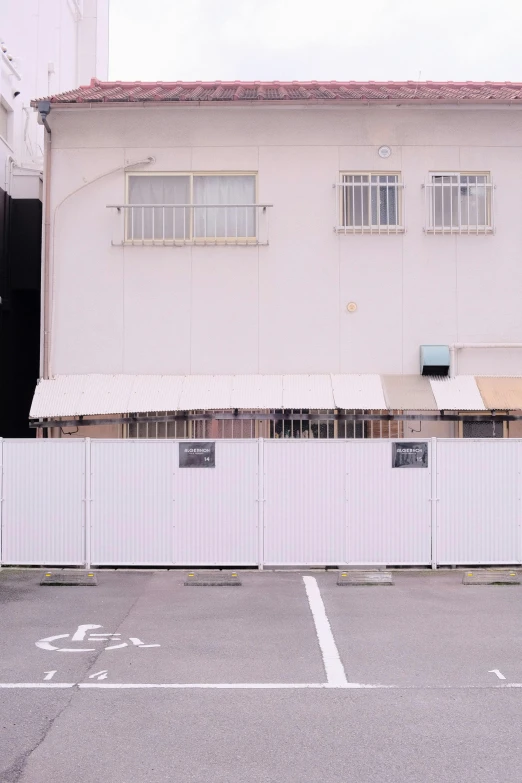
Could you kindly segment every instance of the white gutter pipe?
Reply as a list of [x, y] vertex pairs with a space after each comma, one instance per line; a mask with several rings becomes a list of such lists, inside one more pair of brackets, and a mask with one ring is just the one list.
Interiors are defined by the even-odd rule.
[[463, 349], [508, 349], [512, 348], [517, 349], [522, 349], [522, 343], [455, 343], [449, 345], [450, 357], [449, 377], [455, 377], [457, 365], [456, 364], [456, 351]]

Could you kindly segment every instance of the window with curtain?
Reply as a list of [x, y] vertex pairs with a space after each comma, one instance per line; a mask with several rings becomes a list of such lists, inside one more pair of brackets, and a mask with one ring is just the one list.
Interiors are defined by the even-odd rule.
[[128, 179], [128, 203], [136, 206], [128, 210], [126, 235], [128, 240], [180, 240], [252, 238], [256, 237], [256, 179], [254, 175], [201, 175], [197, 174], [177, 175], [130, 175]]
[[399, 203], [400, 183], [398, 174], [379, 174], [378, 173], [346, 173], [341, 176], [341, 226], [354, 229], [373, 229], [377, 231], [382, 227], [386, 230], [390, 227], [398, 227], [400, 223], [399, 214], [400, 208]]
[[0, 101], [0, 136], [6, 141], [8, 141], [8, 115], [9, 113], [5, 105]]
[[429, 228], [436, 230], [453, 230], [458, 229], [485, 230], [491, 226], [491, 187], [488, 175], [483, 174], [440, 173], [442, 174], [431, 174], [428, 185], [430, 190], [429, 211]]

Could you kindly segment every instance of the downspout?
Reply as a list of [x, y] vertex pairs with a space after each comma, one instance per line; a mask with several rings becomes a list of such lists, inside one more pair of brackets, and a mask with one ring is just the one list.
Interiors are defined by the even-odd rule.
[[457, 343], [449, 345], [450, 355], [450, 360], [449, 377], [455, 377], [457, 368], [456, 363], [457, 351], [464, 349], [508, 349], [512, 348], [517, 349], [522, 349], [522, 343]]
[[46, 131], [44, 143], [44, 182], [43, 225], [41, 275], [41, 305], [40, 328], [40, 368], [39, 372], [40, 378], [49, 378], [49, 328], [50, 292], [49, 288], [50, 240], [50, 196], [51, 174], [51, 129], [48, 123], [47, 118], [52, 106], [49, 101], [43, 101], [38, 104], [39, 118]]

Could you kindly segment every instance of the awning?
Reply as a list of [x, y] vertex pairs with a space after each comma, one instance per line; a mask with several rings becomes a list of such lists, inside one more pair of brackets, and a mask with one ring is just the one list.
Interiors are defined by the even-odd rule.
[[175, 376], [115, 375], [68, 375], [40, 381], [36, 389], [30, 413], [32, 419], [104, 415], [117, 415], [169, 411], [175, 412], [190, 411], [234, 410], [245, 411], [291, 409], [365, 411], [457, 411], [522, 410], [522, 377], [512, 378], [460, 376], [449, 379], [430, 379], [418, 375], [382, 376], [370, 374], [254, 375], [197, 375]]

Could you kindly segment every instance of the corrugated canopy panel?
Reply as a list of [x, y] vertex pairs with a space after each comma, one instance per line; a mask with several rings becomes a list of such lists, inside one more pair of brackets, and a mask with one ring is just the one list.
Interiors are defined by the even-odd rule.
[[72, 375], [68, 376], [59, 376], [52, 380], [41, 381], [37, 386], [30, 412], [30, 417], [34, 418], [101, 414], [124, 413], [130, 412], [129, 399], [137, 376], [125, 375]]
[[488, 377], [483, 376], [475, 378], [486, 408], [490, 410], [522, 410], [522, 377]]
[[485, 406], [474, 377], [472, 376], [458, 376], [454, 378], [430, 379], [430, 383], [435, 397], [437, 410], [458, 410], [481, 411], [486, 410]]
[[74, 416], [113, 415], [162, 411], [207, 410], [333, 409], [362, 410], [445, 410], [449, 411], [522, 410], [522, 377], [487, 377], [459, 376], [455, 378], [431, 379], [422, 376], [336, 375], [253, 375], [184, 376], [84, 375], [59, 376], [50, 380], [43, 380], [37, 385], [30, 413], [30, 418], [53, 418]]
[[286, 409], [332, 409], [335, 407], [332, 389], [331, 375], [283, 375], [283, 403], [282, 407]]
[[232, 397], [233, 375], [188, 375], [185, 376], [179, 404], [179, 410], [200, 410], [229, 409], [233, 407], [231, 401]]
[[352, 410], [379, 410], [386, 409], [386, 405], [380, 376], [371, 374], [361, 375], [334, 375], [331, 376], [333, 389], [334, 400], [336, 408]]
[[428, 377], [417, 375], [383, 375], [381, 378], [387, 408], [391, 410], [419, 410], [437, 411], [437, 404]]
[[231, 404], [231, 408], [244, 409], [281, 409], [283, 406], [283, 375], [237, 375], [233, 377]]

